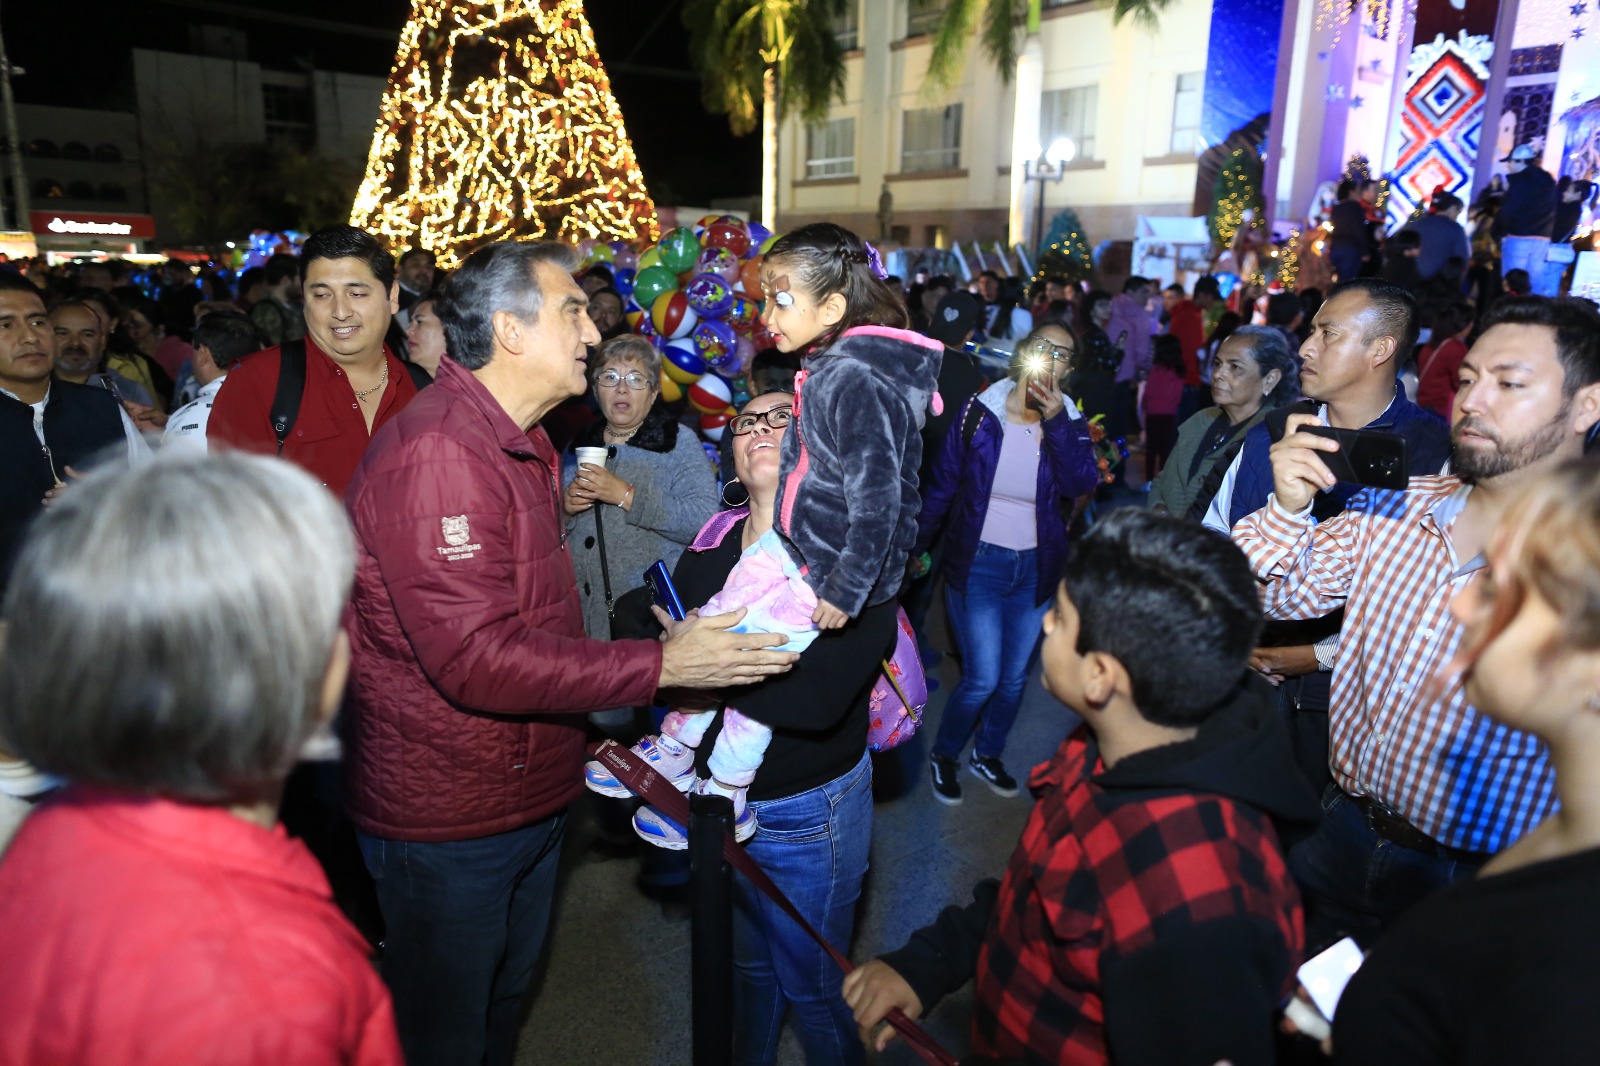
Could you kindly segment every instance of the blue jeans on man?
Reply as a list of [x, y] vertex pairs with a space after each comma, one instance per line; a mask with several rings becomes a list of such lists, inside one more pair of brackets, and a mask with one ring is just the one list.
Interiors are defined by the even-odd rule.
[[[842, 998], [842, 975], [830, 957], [789, 916], [742, 877], [736, 878], [734, 923], [734, 1061], [742, 1066], [771, 1066], [775, 1061], [785, 1012], [792, 1009], [795, 1029], [809, 1066], [851, 1066], [864, 1062], [865, 1054], [852, 1013]], [[759, 826], [747, 846], [748, 853], [820, 934], [841, 951], [848, 951], [857, 904], [868, 865], [873, 819], [871, 757], [865, 753], [852, 769], [824, 785], [793, 796], [751, 803]]]
[[1512, 269], [1523, 269], [1528, 273], [1533, 295], [1552, 297], [1557, 295], [1565, 263], [1560, 263], [1553, 272], [1548, 257], [1552, 242], [1546, 237], [1506, 236], [1501, 241], [1502, 278]]
[[1017, 551], [980, 541], [970, 567], [964, 593], [946, 585], [947, 614], [962, 655], [962, 677], [945, 706], [930, 754], [955, 760], [976, 728], [975, 756], [1000, 758], [1021, 703], [1031, 661], [1041, 638], [1041, 624], [1049, 604], [1035, 604], [1038, 580], [1036, 550]]
[[363, 856], [374, 881], [386, 925], [382, 972], [393, 997], [398, 1031], [408, 1066], [511, 1066], [527, 994], [548, 930], [566, 816], [564, 812], [522, 828], [477, 839], [426, 843], [395, 841], [358, 833]]
[[1301, 889], [1306, 915], [1305, 944], [1309, 955], [1343, 937], [1352, 936], [1366, 947], [1403, 913], [1428, 896], [1456, 882], [1473, 877], [1487, 856], [1437, 855], [1400, 846], [1376, 834], [1355, 801], [1335, 784], [1328, 784], [1322, 796], [1323, 817], [1315, 833], [1289, 850], [1289, 871]]

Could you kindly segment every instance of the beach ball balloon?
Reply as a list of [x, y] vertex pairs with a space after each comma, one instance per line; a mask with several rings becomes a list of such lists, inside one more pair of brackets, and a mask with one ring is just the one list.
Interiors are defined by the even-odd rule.
[[704, 414], [712, 414], [725, 411], [729, 407], [732, 397], [732, 387], [724, 378], [708, 372], [688, 387], [688, 401], [692, 407]]
[[701, 240], [706, 249], [717, 248], [724, 249], [736, 258], [742, 258], [749, 250], [751, 246], [750, 234], [743, 221], [733, 216], [723, 216], [709, 225]]
[[668, 343], [662, 353], [662, 368], [664, 377], [684, 386], [692, 384], [707, 372], [707, 368], [692, 342], [687, 340], [679, 340]]
[[686, 227], [680, 227], [670, 231], [662, 237], [656, 248], [660, 263], [676, 274], [690, 269], [701, 250], [698, 240], [692, 230]]
[[614, 242], [612, 246], [614, 251], [613, 263], [618, 270], [638, 270], [640, 256], [632, 247], [622, 242]]
[[660, 336], [675, 339], [689, 336], [698, 322], [698, 316], [689, 304], [686, 296], [681, 290], [661, 293], [653, 303], [651, 310], [651, 320]]
[[722, 248], [707, 248], [698, 255], [694, 268], [697, 274], [714, 274], [722, 277], [731, 284], [740, 278], [740, 260], [727, 250]]
[[639, 269], [633, 281], [633, 298], [641, 307], [652, 308], [660, 295], [676, 290], [679, 285], [675, 273], [659, 265]]
[[763, 256], [769, 253], [772, 246], [781, 238], [782, 234], [772, 234], [762, 241], [759, 247], [760, 252]]
[[641, 336], [653, 339], [658, 336], [658, 332], [652, 322], [651, 315], [642, 311], [633, 327], [633, 332]]
[[636, 271], [628, 268], [619, 268], [614, 271], [613, 286], [617, 292], [625, 301], [633, 294], [635, 285]]
[[757, 300], [747, 295], [733, 296], [721, 317], [738, 332], [748, 332], [755, 327], [759, 319], [759, 306]]
[[750, 240], [750, 248], [743, 254], [747, 257], [757, 256], [761, 254], [761, 247], [773, 233], [759, 222], [752, 220], [746, 223], [746, 227]]
[[719, 317], [729, 310], [735, 299], [730, 283], [720, 275], [713, 273], [707, 273], [694, 276], [683, 290], [692, 308], [703, 317]]
[[737, 334], [726, 322], [715, 319], [704, 319], [696, 325], [691, 335], [697, 350], [707, 363], [726, 372], [737, 371], [737, 362], [730, 366], [723, 365], [727, 359], [737, 359]]
[[596, 243], [587, 250], [584, 260], [585, 267], [591, 266], [601, 263], [610, 264], [614, 262], [615, 254], [609, 245], [604, 243]]
[[660, 258], [659, 251], [653, 246], [640, 254], [636, 269], [642, 271], [649, 267], [660, 265]]
[[684, 386], [668, 376], [663, 375], [660, 382], [660, 398], [667, 403], [676, 403], [684, 398]]
[[720, 441], [727, 425], [731, 420], [733, 415], [726, 411], [718, 413], [701, 415], [699, 422], [701, 433], [709, 439], [716, 441]]

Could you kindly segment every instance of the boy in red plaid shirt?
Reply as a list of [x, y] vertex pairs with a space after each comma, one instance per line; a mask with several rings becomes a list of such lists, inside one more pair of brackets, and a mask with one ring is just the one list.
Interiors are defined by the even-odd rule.
[[[1319, 805], [1296, 768], [1282, 725], [1246, 663], [1262, 624], [1258, 594], [1244, 557], [1225, 537], [1174, 518], [1124, 508], [1105, 517], [1081, 543], [1069, 564], [1044, 627], [1043, 666], [1046, 689], [1086, 720], [1029, 782], [1037, 801], [1003, 880], [978, 884], [971, 906], [948, 908], [903, 948], [852, 973], [843, 988], [866, 1040], [892, 1006], [915, 1018], [973, 977], [977, 981], [972, 1047], [977, 1059], [1069, 1064], [1267, 1064], [1273, 1060], [1275, 1014], [1292, 989], [1304, 937], [1298, 895], [1287, 871], [1273, 820], [1314, 823]], [[880, 1050], [894, 1034], [886, 1025], [876, 1039]]]

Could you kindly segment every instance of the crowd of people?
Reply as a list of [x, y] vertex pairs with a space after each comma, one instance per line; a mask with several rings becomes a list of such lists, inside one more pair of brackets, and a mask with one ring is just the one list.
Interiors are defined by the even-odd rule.
[[[1076, 723], [1054, 756], [1025, 776], [1035, 803], [1011, 862], [895, 950], [844, 976], [787, 913], [740, 880], [734, 916], [736, 1061], [773, 1064], [786, 1020], [811, 1064], [856, 1063], [891, 1039], [890, 1010], [916, 1018], [971, 981], [973, 1062], [1594, 1062], [1585, 906], [1600, 851], [1593, 755], [1600, 711], [1600, 467], [1583, 455], [1600, 417], [1600, 314], [1590, 302], [1516, 291], [1475, 307], [1460, 270], [1437, 301], [1426, 286], [1461, 257], [1452, 231], [1425, 218], [1393, 245], [1416, 281], [1331, 241], [1336, 283], [1324, 293], [1230, 294], [1209, 274], [1185, 286], [1129, 276], [1112, 292], [1053, 278], [894, 279], [854, 233], [822, 222], [778, 238], [759, 267], [766, 349], [721, 440], [702, 444], [697, 419], [664, 400], [661, 349], [626, 325], [614, 276], [553, 243], [488, 243], [447, 274], [421, 249], [395, 258], [368, 232], [334, 226], [236, 279], [173, 263], [143, 275], [116, 261], [0, 275], [0, 588], [0, 958], [0, 1063], [232, 1061], [509, 1064], [550, 927], [568, 813], [585, 788], [611, 799], [613, 840], [642, 840], [642, 884], [670, 904], [685, 892], [684, 830], [588, 757], [594, 740], [616, 738], [678, 789], [730, 796], [738, 838], [813, 926], [848, 950], [874, 837], [869, 697], [903, 624], [934, 654], [937, 588], [961, 677], [925, 738], [933, 800], [960, 804], [965, 776], [1005, 798], [1023, 791], [1004, 750], [1031, 674]], [[1347, 936], [1367, 952], [1320, 1050], [1308, 1031], [1298, 965]], [[1325, 430], [1397, 437], [1404, 489], [1338, 481]], [[659, 560], [690, 615], [669, 618], [642, 577]], [[1105, 462], [1106, 439], [1142, 453], [1146, 478]]]

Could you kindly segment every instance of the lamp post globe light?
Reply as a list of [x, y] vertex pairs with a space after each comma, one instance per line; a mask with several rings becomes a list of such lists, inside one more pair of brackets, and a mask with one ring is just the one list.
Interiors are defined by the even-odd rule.
[[1024, 180], [1037, 183], [1036, 200], [1036, 217], [1032, 243], [1036, 248], [1042, 242], [1044, 221], [1044, 185], [1048, 182], [1059, 183], [1064, 178], [1067, 168], [1076, 155], [1076, 144], [1068, 137], [1057, 137], [1046, 150], [1035, 141], [1025, 146], [1022, 155]]

